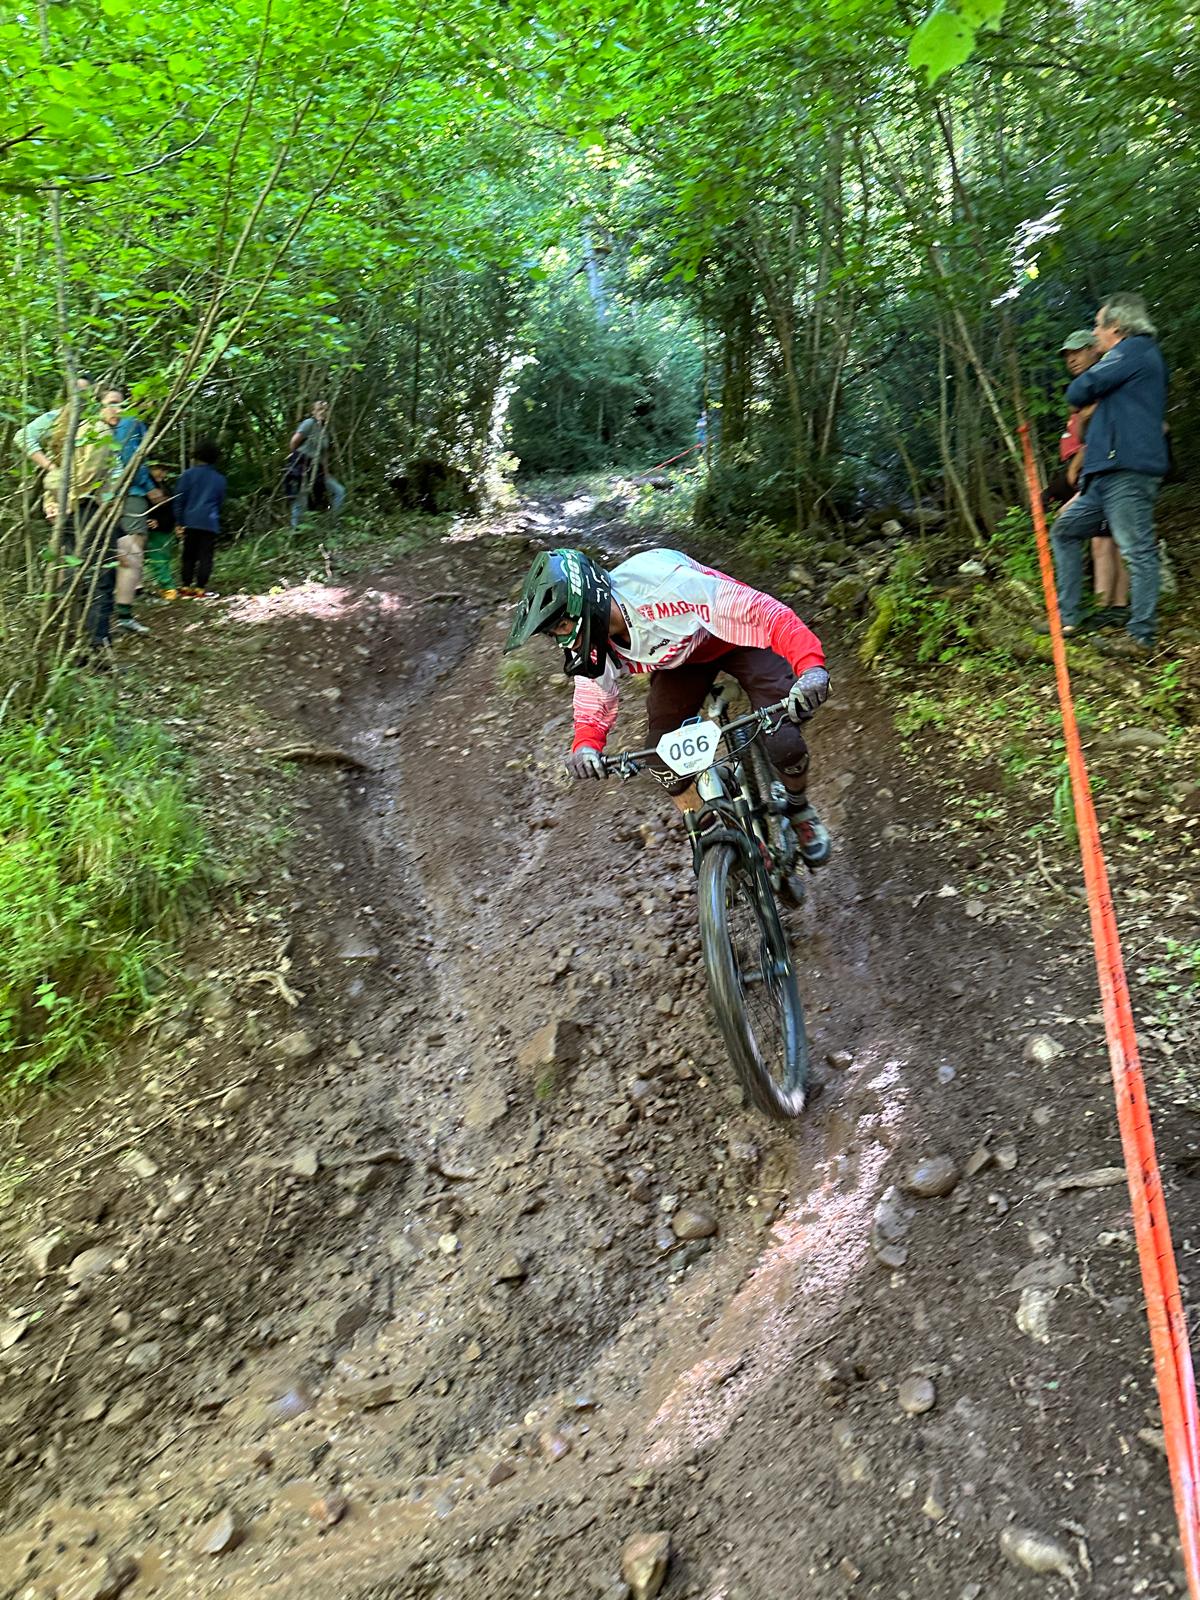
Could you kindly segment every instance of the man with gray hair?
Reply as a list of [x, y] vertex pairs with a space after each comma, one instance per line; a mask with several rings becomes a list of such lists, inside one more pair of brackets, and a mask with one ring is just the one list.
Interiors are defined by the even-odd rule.
[[1160, 574], [1153, 519], [1155, 497], [1168, 466], [1165, 420], [1167, 371], [1143, 297], [1123, 292], [1109, 297], [1097, 313], [1093, 335], [1102, 359], [1073, 379], [1066, 394], [1071, 407], [1095, 406], [1088, 426], [1081, 474], [1082, 492], [1062, 510], [1051, 529], [1058, 581], [1058, 600], [1066, 635], [1077, 633], [1082, 618], [1083, 546], [1106, 522], [1128, 569], [1131, 589], [1127, 633], [1110, 647], [1116, 653], [1138, 657], [1149, 653], [1155, 641]]

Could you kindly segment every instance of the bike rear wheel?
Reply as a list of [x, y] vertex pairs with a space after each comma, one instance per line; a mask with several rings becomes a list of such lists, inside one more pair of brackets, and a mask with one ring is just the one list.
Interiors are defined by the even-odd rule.
[[804, 1109], [809, 1054], [801, 1003], [784, 931], [765, 871], [732, 845], [720, 844], [704, 853], [699, 876], [701, 944], [712, 1005], [732, 1062], [752, 1105], [776, 1121], [792, 1118]]

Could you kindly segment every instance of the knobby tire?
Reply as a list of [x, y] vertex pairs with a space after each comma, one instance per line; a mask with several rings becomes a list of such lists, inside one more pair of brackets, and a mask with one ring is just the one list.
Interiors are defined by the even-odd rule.
[[[808, 1050], [801, 1002], [783, 928], [766, 875], [731, 844], [710, 847], [702, 859], [699, 878], [701, 944], [712, 1006], [733, 1065], [751, 1103], [766, 1116], [781, 1121], [797, 1116], [804, 1108], [804, 1089], [808, 1068]], [[769, 963], [770, 976], [761, 975]]]

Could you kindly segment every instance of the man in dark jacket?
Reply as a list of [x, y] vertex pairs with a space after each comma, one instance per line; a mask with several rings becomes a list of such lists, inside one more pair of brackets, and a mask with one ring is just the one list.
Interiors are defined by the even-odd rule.
[[1126, 292], [1109, 297], [1097, 314], [1094, 333], [1103, 358], [1071, 382], [1066, 395], [1071, 407], [1095, 406], [1088, 428], [1081, 476], [1082, 493], [1062, 510], [1052, 529], [1058, 584], [1058, 600], [1066, 634], [1075, 632], [1082, 617], [1083, 547], [1106, 522], [1129, 571], [1131, 589], [1128, 631], [1113, 648], [1123, 654], [1145, 655], [1154, 645], [1159, 584], [1159, 560], [1153, 521], [1154, 502], [1168, 463], [1165, 421], [1167, 372], [1143, 298]]

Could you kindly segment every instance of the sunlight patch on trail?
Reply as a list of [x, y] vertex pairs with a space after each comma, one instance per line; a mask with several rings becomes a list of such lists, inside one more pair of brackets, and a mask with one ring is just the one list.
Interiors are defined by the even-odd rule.
[[870, 1224], [883, 1170], [894, 1146], [893, 1130], [901, 1120], [904, 1102], [898, 1061], [888, 1061], [867, 1086], [879, 1097], [878, 1109], [863, 1117], [856, 1126], [857, 1165], [851, 1176], [841, 1155], [826, 1161], [822, 1186], [796, 1199], [772, 1228], [773, 1240], [706, 1340], [706, 1353], [678, 1377], [647, 1428], [649, 1465], [662, 1466], [682, 1455], [709, 1447], [737, 1421], [758, 1392], [767, 1390], [817, 1340], [837, 1312], [843, 1290], [864, 1264], [868, 1253]]
[[225, 620], [252, 624], [275, 623], [282, 619], [299, 617], [322, 621], [337, 620], [348, 617], [367, 606], [379, 613], [399, 612], [405, 604], [405, 597], [397, 593], [387, 593], [377, 590], [355, 591], [343, 586], [333, 586], [311, 582], [256, 595], [231, 597], [224, 609]]

